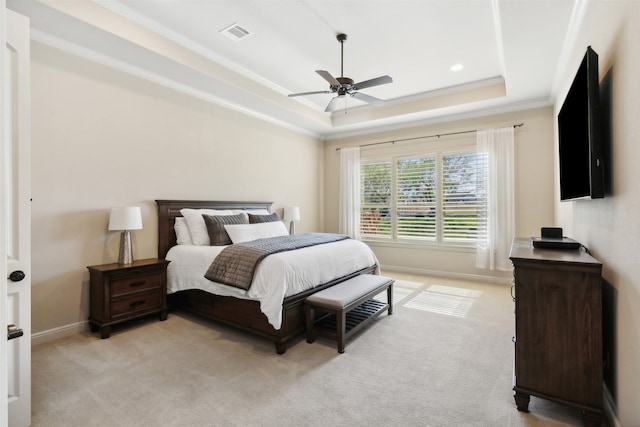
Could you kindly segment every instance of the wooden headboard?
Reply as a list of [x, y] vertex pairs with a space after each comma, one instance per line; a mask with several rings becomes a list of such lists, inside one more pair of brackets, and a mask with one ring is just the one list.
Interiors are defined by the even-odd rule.
[[255, 202], [233, 201], [204, 201], [182, 200], [156, 200], [158, 211], [158, 259], [164, 259], [169, 249], [177, 244], [174, 226], [176, 217], [182, 217], [180, 210], [184, 208], [199, 209], [214, 209], [221, 210], [238, 209], [247, 210], [264, 209], [270, 212], [271, 210], [272, 202]]

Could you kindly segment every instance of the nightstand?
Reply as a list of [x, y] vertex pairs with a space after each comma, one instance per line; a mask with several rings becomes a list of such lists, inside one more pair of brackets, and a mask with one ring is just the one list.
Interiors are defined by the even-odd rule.
[[100, 331], [100, 336], [104, 339], [110, 336], [112, 329], [112, 325], [158, 312], [160, 321], [167, 320], [167, 304], [166, 299], [167, 277], [166, 272], [169, 261], [154, 259], [135, 260], [132, 264], [111, 264], [88, 266], [90, 274], [90, 314], [89, 321], [92, 332]]

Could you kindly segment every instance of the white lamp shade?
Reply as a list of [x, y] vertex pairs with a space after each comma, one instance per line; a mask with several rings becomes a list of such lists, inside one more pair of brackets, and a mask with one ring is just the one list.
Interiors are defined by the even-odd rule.
[[111, 209], [109, 220], [108, 230], [135, 230], [142, 229], [141, 211], [140, 207], [115, 207]]
[[283, 219], [286, 221], [299, 221], [300, 219], [300, 212], [298, 207], [286, 207], [284, 208], [284, 212]]

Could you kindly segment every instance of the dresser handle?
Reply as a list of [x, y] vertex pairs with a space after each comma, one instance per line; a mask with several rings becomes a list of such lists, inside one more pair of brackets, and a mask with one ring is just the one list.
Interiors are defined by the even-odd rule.
[[144, 285], [147, 282], [144, 280], [140, 281], [130, 283], [130, 287], [136, 287]]
[[516, 300], [516, 298], [514, 294], [515, 286], [516, 285], [511, 285], [510, 290], [510, 292], [513, 302], [517, 301]]
[[133, 308], [139, 305], [141, 305], [145, 303], [147, 301], [143, 300], [140, 300], [130, 303], [130, 307]]

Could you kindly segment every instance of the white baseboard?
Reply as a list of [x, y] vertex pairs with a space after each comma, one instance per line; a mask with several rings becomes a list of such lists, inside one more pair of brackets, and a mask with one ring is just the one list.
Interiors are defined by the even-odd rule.
[[32, 346], [45, 343], [65, 337], [88, 331], [88, 321], [82, 321], [76, 323], [63, 326], [44, 331], [38, 332], [31, 335]]
[[478, 275], [461, 273], [457, 273], [425, 269], [413, 268], [389, 265], [381, 265], [380, 267], [382, 275], [386, 271], [394, 271], [411, 274], [416, 274], [462, 280], [478, 281], [499, 284], [511, 285], [513, 280], [512, 278], [502, 278], [491, 276]]

